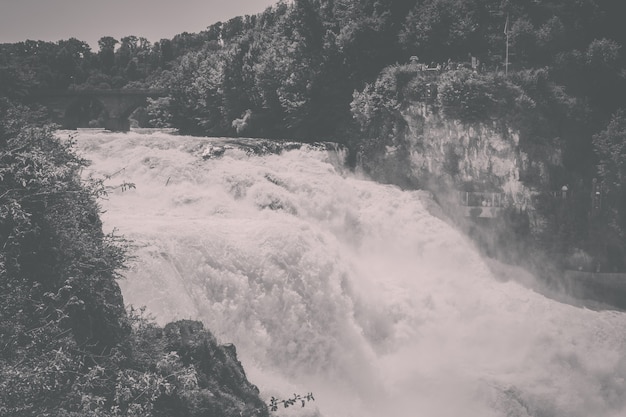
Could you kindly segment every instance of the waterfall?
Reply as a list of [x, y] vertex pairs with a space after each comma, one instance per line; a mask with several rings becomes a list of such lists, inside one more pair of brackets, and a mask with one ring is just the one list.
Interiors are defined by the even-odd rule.
[[[134, 133], [118, 134], [81, 131], [77, 137], [77, 152], [92, 163], [83, 175], [104, 178], [110, 192], [102, 204], [105, 230], [116, 230], [132, 241], [130, 267], [120, 284], [126, 303], [145, 307], [161, 323], [181, 318], [201, 319], [222, 343], [233, 342], [251, 381], [259, 386], [263, 396], [289, 397], [294, 393], [314, 392], [316, 401], [303, 408], [285, 410], [286, 415], [505, 417], [550, 416], [574, 417], [626, 415], [626, 315], [617, 312], [589, 310], [553, 301], [511, 280], [503, 280], [465, 237], [449, 225], [427, 192], [403, 190], [357, 177], [341, 167], [341, 155], [329, 145], [270, 145], [266, 142]], [[524, 271], [500, 265], [498, 270], [523, 275]], [[136, 188], [118, 186], [132, 182]]]

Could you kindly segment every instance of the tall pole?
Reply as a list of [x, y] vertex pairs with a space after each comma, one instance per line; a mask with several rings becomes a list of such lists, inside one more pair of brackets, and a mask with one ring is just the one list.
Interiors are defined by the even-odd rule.
[[507, 12], [507, 16], [504, 29], [504, 32], [506, 36], [506, 43], [505, 64], [505, 76], [508, 76], [509, 55], [509, 33], [508, 29], [509, 19], [509, 15]]

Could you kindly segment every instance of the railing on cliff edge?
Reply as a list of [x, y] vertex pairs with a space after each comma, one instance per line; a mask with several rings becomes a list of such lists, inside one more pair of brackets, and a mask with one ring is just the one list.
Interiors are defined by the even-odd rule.
[[487, 192], [475, 192], [459, 191], [459, 208], [465, 217], [480, 218], [494, 218], [499, 216], [505, 204], [505, 193]]

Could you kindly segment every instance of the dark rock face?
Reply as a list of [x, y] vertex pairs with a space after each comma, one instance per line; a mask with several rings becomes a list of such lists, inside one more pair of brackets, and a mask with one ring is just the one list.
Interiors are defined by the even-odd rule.
[[[198, 321], [182, 320], [165, 325], [164, 336], [167, 350], [177, 352], [185, 366], [193, 364], [198, 374], [198, 387], [205, 390], [206, 395], [202, 396], [195, 405], [196, 411], [187, 415], [227, 416], [268, 416], [267, 406], [259, 397], [259, 389], [248, 381], [242, 364], [238, 361], [235, 346], [231, 344], [219, 345], [213, 335]], [[177, 413], [184, 410], [177, 409], [176, 404], [162, 404], [168, 400], [162, 398], [160, 406], [162, 410], [169, 409], [170, 415], [186, 415]]]

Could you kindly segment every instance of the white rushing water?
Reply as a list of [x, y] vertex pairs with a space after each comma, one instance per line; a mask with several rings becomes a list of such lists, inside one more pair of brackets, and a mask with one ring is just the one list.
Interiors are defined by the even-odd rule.
[[78, 152], [93, 163], [84, 175], [110, 176], [106, 184], [135, 183], [135, 190], [114, 189], [103, 203], [105, 230], [116, 229], [134, 242], [136, 257], [121, 284], [126, 303], [147, 307], [160, 323], [183, 318], [201, 319], [222, 343], [234, 342], [250, 380], [259, 386], [264, 397], [313, 392], [317, 400], [289, 415], [359, 416], [527, 417], [617, 417], [626, 415], [626, 315], [612, 311], [597, 312], [557, 302], [495, 275], [466, 238], [433, 213], [438, 209], [425, 192], [409, 192], [354, 177], [340, 168], [333, 153], [308, 147], [275, 155], [256, 156], [231, 147], [219, 158], [202, 159], [206, 149], [221, 140], [152, 134], [79, 133]]

